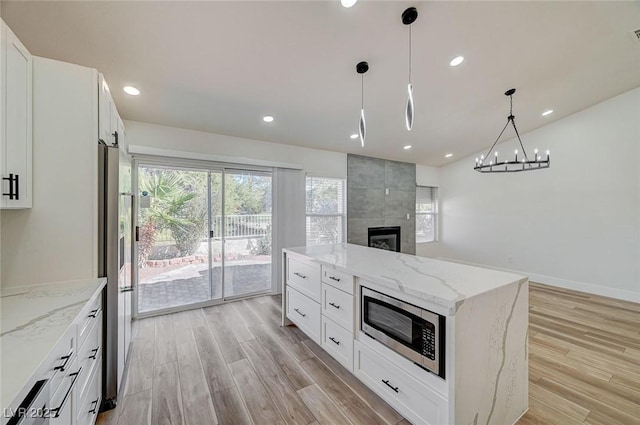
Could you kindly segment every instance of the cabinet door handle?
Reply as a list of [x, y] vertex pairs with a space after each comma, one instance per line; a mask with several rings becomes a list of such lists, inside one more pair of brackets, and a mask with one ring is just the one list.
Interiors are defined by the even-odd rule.
[[7, 180], [9, 183], [9, 193], [2, 193], [3, 196], [8, 196], [10, 200], [19, 200], [19, 174], [9, 174], [9, 177], [3, 177], [2, 180]]
[[329, 337], [329, 341], [330, 340], [336, 344], [336, 345], [340, 345], [340, 341], [339, 341], [332, 337]]
[[100, 398], [95, 399], [97, 400], [92, 401], [91, 405], [92, 407], [89, 411], [90, 414], [94, 414], [97, 412], [98, 404]]
[[384, 380], [383, 378], [382, 382], [390, 388], [397, 393], [399, 393], [399, 388], [397, 387], [392, 386], [389, 382], [389, 380]]
[[113, 131], [115, 132], [111, 134], [114, 136], [114, 146], [118, 147], [118, 133], [117, 131]]
[[65, 367], [66, 368], [68, 363], [73, 355], [73, 350], [69, 350], [71, 351], [66, 355], [59, 358], [65, 362], [61, 365], [54, 367], [54, 370], [65, 371]]
[[307, 276], [297, 272], [294, 272], [294, 276], [295, 275], [303, 279], [306, 279]]
[[340, 282], [341, 279], [339, 278], [337, 278], [333, 276], [329, 276], [329, 279], [333, 280], [337, 282]]
[[132, 292], [134, 291], [134, 287], [132, 286], [127, 286], [120, 289], [120, 291], [121, 293]]
[[66, 393], [59, 407], [50, 410], [51, 416], [52, 418], [56, 418], [60, 416], [61, 411], [64, 407], [70, 397], [72, 390], [76, 383], [81, 372], [82, 368], [81, 366], [78, 371], [69, 375], [69, 376], [73, 376], [73, 380]]
[[95, 360], [97, 356], [98, 352], [100, 348], [101, 347], [98, 347], [92, 350], [91, 351], [92, 354], [88, 357], [91, 359], [93, 359]]
[[329, 305], [337, 309], [340, 309], [340, 305], [336, 305], [335, 303], [331, 302], [330, 301]]
[[87, 316], [90, 318], [96, 318], [97, 316], [97, 314], [99, 310], [99, 308], [97, 308], [95, 309], [90, 311], [90, 314]]
[[294, 311], [295, 311], [300, 315], [303, 317], [307, 317], [305, 316], [307, 315], [301, 312], [300, 311], [299, 309], [295, 308], [294, 307]]

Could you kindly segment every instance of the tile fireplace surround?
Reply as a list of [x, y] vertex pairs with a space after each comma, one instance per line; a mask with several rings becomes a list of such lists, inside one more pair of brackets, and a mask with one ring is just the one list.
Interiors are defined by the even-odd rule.
[[378, 227], [401, 226], [401, 252], [415, 255], [415, 204], [416, 168], [414, 164], [391, 161], [350, 154], [347, 158], [347, 242], [364, 246], [368, 246], [368, 229], [372, 227]]

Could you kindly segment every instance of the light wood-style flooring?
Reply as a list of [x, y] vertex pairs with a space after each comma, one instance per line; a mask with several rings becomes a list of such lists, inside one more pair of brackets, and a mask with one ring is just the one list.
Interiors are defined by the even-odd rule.
[[[280, 424], [325, 425], [409, 425], [399, 414], [372, 392], [295, 327], [280, 328], [280, 296], [258, 298], [142, 320], [137, 323], [138, 332], [133, 342], [130, 365], [123, 397], [117, 408], [99, 415], [99, 425], [176, 424], [194, 425], [235, 424], [273, 425]], [[640, 305], [531, 283], [530, 296], [530, 410], [518, 424], [596, 425], [640, 424]]]

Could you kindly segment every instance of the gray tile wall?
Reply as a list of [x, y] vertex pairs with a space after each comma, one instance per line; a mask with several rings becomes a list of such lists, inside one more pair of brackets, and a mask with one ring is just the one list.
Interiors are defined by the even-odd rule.
[[[403, 253], [415, 254], [415, 218], [416, 168], [415, 164], [391, 161], [349, 154], [347, 158], [347, 242], [367, 246], [368, 227], [401, 226], [401, 249]], [[389, 194], [385, 196], [385, 189], [389, 189]], [[406, 218], [408, 213], [410, 218]]]

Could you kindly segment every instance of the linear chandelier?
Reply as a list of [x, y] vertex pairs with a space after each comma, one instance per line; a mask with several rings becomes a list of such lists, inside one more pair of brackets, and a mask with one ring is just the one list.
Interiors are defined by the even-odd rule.
[[[510, 114], [507, 118], [507, 122], [497, 138], [487, 153], [475, 159], [475, 163], [474, 170], [483, 173], [500, 173], [530, 171], [535, 170], [542, 169], [550, 167], [550, 153], [548, 149], [546, 152], [546, 159], [542, 159], [541, 155], [538, 154], [538, 149], [534, 149], [534, 156], [531, 160], [525, 150], [515, 123], [515, 117], [513, 114], [513, 94], [517, 91], [513, 87], [504, 93], [510, 98]], [[498, 152], [493, 150], [497, 143], [509, 124], [513, 126], [522, 151], [523, 156], [519, 161], [518, 156], [517, 148], [514, 153], [515, 155], [514, 160], [500, 160]], [[493, 159], [490, 158], [493, 151], [494, 152]]]

